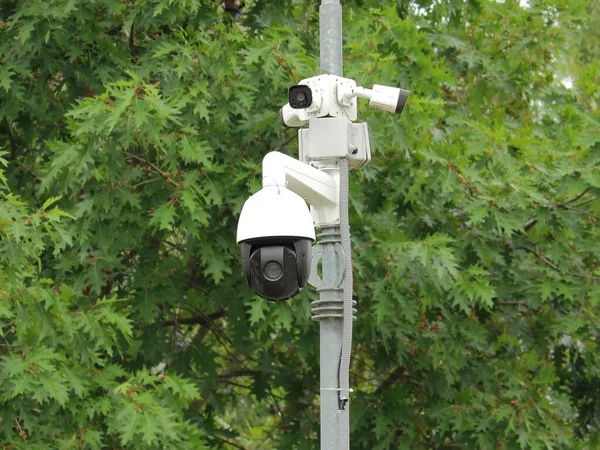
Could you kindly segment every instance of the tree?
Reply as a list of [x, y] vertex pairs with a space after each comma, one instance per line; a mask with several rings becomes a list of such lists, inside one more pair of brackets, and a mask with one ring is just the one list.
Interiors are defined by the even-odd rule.
[[[192, 0], [88, 1], [0, 1], [0, 142], [3, 166], [0, 211], [0, 359], [0, 441], [5, 448], [314, 448], [318, 439], [318, 326], [310, 320], [311, 288], [288, 303], [272, 304], [253, 296], [242, 278], [235, 236], [237, 216], [246, 197], [260, 186], [260, 157], [272, 149], [296, 152], [294, 131], [281, 128], [277, 118], [288, 86], [318, 72], [318, 1], [246, 2], [242, 25], [235, 22], [221, 2]], [[369, 122], [373, 163], [352, 177], [352, 224], [358, 317], [355, 330], [351, 412], [353, 449], [489, 449], [596, 448], [599, 437], [597, 327], [600, 273], [597, 269], [600, 117], [598, 111], [600, 66], [593, 5], [571, 1], [493, 2], [489, 1], [345, 2], [345, 74], [368, 86], [376, 82], [403, 86], [413, 92], [400, 119], [360, 106], [360, 117]]]

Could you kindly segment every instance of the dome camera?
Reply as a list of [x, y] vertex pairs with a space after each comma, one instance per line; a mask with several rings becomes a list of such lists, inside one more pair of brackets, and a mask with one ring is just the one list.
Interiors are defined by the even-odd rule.
[[260, 296], [275, 302], [289, 299], [301, 291], [306, 285], [309, 277], [312, 245], [315, 239], [314, 227], [311, 214], [304, 200], [298, 195], [283, 186], [270, 185], [264, 187], [245, 202], [238, 224], [237, 241], [241, 248], [243, 271], [248, 285]]

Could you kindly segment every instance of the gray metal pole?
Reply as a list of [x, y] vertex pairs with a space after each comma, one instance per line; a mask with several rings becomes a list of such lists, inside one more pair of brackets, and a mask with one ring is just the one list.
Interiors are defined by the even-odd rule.
[[330, 74], [341, 76], [343, 75], [342, 55], [342, 7], [339, 0], [322, 0], [319, 12], [320, 12], [320, 69]]
[[341, 284], [344, 268], [343, 254], [341, 244], [340, 227], [324, 227], [318, 237], [318, 241], [323, 250], [322, 263], [322, 282], [318, 288], [319, 300], [312, 303], [313, 320], [320, 320], [320, 406], [321, 450], [338, 450], [339, 379], [340, 356], [342, 349], [343, 327], [343, 291]]
[[[314, 320], [320, 320], [320, 388], [321, 450], [337, 450], [340, 440], [339, 433], [339, 379], [340, 359], [343, 341], [343, 290], [340, 285], [344, 270], [343, 252], [340, 252], [341, 246], [340, 226], [323, 228], [318, 239], [323, 248], [322, 269], [322, 283], [319, 289], [319, 301], [313, 303]], [[332, 75], [343, 76], [342, 57], [342, 7], [339, 0], [322, 0], [320, 8], [320, 69]]]

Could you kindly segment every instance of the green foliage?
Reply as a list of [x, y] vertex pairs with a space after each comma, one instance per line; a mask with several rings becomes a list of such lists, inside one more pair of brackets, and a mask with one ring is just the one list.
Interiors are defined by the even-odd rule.
[[[277, 119], [289, 85], [318, 72], [318, 1], [247, 1], [242, 24], [235, 23], [218, 2], [200, 0], [0, 1], [0, 445], [10, 449], [191, 448], [316, 448], [318, 440], [318, 325], [310, 320], [311, 288], [286, 304], [272, 304], [253, 296], [242, 278], [234, 236], [237, 218], [246, 196], [260, 187], [260, 157], [274, 149], [294, 151], [295, 132], [283, 130]], [[359, 309], [352, 366], [352, 447], [359, 449], [594, 449], [600, 440], [600, 363], [597, 346], [599, 305], [600, 125], [597, 5], [574, 1], [354, 1], [344, 2], [345, 74], [366, 86], [379, 82], [412, 90], [404, 115], [396, 118], [360, 105], [360, 118], [369, 122], [373, 163], [351, 178], [355, 289]]]

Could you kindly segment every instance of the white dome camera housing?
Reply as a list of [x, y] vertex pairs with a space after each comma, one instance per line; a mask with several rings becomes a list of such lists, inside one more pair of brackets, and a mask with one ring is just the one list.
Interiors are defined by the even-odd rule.
[[244, 274], [248, 285], [259, 295], [271, 301], [281, 301], [292, 297], [298, 293], [306, 286], [310, 272], [311, 252], [315, 234], [312, 216], [305, 201], [298, 195], [283, 186], [268, 185], [249, 198], [244, 205], [239, 219], [236, 242], [240, 245]]

